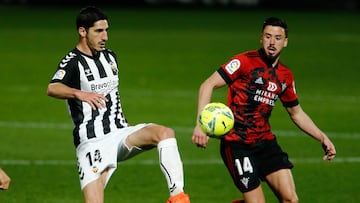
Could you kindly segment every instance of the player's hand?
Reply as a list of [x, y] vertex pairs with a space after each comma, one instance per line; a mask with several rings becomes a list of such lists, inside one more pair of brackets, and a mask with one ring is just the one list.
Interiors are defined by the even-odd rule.
[[89, 92], [79, 91], [76, 96], [78, 99], [89, 104], [93, 110], [104, 108], [105, 108], [106, 104], [107, 101], [108, 103], [108, 99], [102, 94], [95, 93], [93, 92]]
[[206, 135], [201, 129], [198, 125], [194, 128], [194, 129], [192, 137], [192, 143], [197, 145], [197, 146], [202, 148], [206, 148], [206, 146], [209, 140], [209, 136]]
[[336, 154], [336, 150], [334, 145], [333, 144], [327, 136], [325, 136], [323, 141], [322, 142], [322, 146], [324, 150], [325, 154], [323, 158], [323, 160], [325, 160], [330, 161], [335, 158]]
[[9, 188], [10, 182], [11, 180], [7, 174], [0, 168], [0, 188], [1, 190], [5, 190]]

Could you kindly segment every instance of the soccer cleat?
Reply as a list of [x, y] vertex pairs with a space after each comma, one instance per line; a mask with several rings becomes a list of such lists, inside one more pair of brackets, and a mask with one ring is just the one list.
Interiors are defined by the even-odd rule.
[[241, 199], [237, 200], [232, 201], [232, 203], [245, 203], [245, 201]]
[[183, 192], [182, 192], [178, 194], [169, 198], [166, 203], [190, 203], [190, 200], [188, 195]]

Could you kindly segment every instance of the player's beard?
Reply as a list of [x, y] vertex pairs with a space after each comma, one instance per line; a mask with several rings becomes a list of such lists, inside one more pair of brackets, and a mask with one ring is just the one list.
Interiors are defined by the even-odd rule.
[[263, 47], [259, 50], [260, 52], [260, 54], [262, 58], [267, 65], [271, 66], [273, 65], [275, 61], [279, 59], [280, 55], [281, 52], [280, 52], [275, 55], [268, 54], [265, 50], [265, 48]]
[[280, 57], [280, 53], [282, 52], [280, 52], [275, 55], [266, 54], [266, 61], [271, 64], [272, 64]]

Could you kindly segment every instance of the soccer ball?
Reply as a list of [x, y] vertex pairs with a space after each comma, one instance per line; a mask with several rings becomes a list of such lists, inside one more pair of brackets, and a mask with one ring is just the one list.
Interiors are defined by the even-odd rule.
[[201, 111], [198, 119], [199, 119], [200, 126], [203, 132], [207, 134], [208, 136], [213, 137], [220, 137], [224, 135], [230, 131], [233, 128], [234, 124], [234, 116], [230, 108], [224, 104], [222, 103], [217, 102], [213, 102], [206, 105]]

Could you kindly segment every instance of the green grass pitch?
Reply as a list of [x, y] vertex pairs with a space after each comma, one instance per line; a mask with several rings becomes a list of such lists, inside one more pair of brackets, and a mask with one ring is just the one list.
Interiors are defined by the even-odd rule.
[[[198, 87], [203, 80], [234, 54], [259, 47], [261, 24], [264, 18], [275, 15], [286, 19], [290, 27], [289, 46], [284, 50], [281, 60], [292, 69], [295, 75], [297, 90], [303, 108], [334, 142], [338, 151], [337, 158], [331, 163], [321, 161], [323, 153], [319, 144], [297, 129], [291, 122], [280, 103], [275, 107], [271, 122], [281, 144], [295, 164], [293, 171], [300, 202], [309, 203], [360, 203], [358, 188], [360, 181], [360, 140], [359, 119], [360, 109], [359, 56], [360, 38], [359, 13], [334, 11], [282, 11], [248, 10], [178, 10], [103, 8], [110, 17], [109, 41], [107, 47], [117, 52], [120, 66], [120, 93], [127, 118], [131, 123], [148, 122], [160, 123], [175, 128], [180, 151], [184, 162], [186, 190], [194, 203], [228, 203], [240, 196], [221, 161], [218, 151], [218, 140], [211, 140], [206, 150], [196, 148], [191, 142], [191, 133], [194, 126]], [[82, 203], [75, 159], [75, 151], [72, 144], [71, 125], [64, 101], [48, 98], [45, 93], [47, 85], [54, 72], [59, 61], [75, 44], [77, 40], [74, 19], [79, 8], [51, 8], [7, 7], [1, 6], [0, 10], [1, 28], [0, 37], [1, 41], [0, 108], [0, 165], [13, 179], [9, 190], [0, 192], [0, 203]], [[105, 190], [105, 202], [110, 203], [157, 203], [166, 201], [168, 192], [157, 161], [157, 151], [153, 150], [121, 164]], [[220, 89], [214, 96], [214, 101], [225, 101], [226, 89]], [[264, 184], [267, 202], [276, 202], [275, 197]]]

